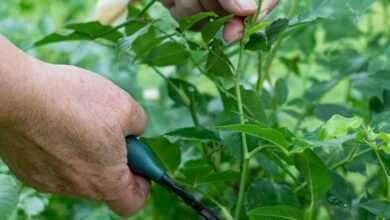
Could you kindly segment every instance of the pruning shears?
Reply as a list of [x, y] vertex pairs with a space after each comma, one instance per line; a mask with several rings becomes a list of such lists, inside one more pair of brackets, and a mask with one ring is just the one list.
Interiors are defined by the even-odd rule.
[[130, 136], [126, 138], [128, 154], [128, 164], [131, 170], [159, 184], [169, 190], [173, 192], [183, 200], [187, 205], [191, 207], [201, 216], [206, 220], [219, 220], [219, 218], [214, 214], [212, 210], [208, 208], [197, 200], [190, 194], [181, 187], [171, 178], [157, 161], [156, 157], [149, 147], [140, 141], [136, 136]]

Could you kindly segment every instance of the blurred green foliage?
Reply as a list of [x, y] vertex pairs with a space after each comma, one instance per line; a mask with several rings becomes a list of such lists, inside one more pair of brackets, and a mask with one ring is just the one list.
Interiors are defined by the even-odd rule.
[[[390, 178], [387, 174], [390, 170], [390, 117], [388, 112], [390, 104], [390, 51], [389, 0], [326, 0], [282, 1], [276, 10], [259, 26], [253, 25], [240, 47], [248, 49], [241, 53], [239, 44], [227, 45], [221, 42], [220, 27], [227, 17], [215, 18], [213, 14], [202, 14], [202, 18], [210, 17], [211, 23], [202, 29], [202, 33], [189, 33], [188, 28], [200, 17], [192, 17], [177, 23], [169, 16], [169, 12], [159, 4], [155, 4], [142, 19], [152, 19], [141, 25], [135, 22], [128, 24], [120, 39], [103, 38], [56, 43], [34, 48], [33, 43], [43, 38], [42, 44], [49, 43], [45, 36], [64, 29], [90, 34], [99, 29], [111, 30], [111, 27], [102, 27], [87, 22], [92, 18], [95, 0], [82, 1], [16, 0], [0, 3], [0, 32], [24, 50], [47, 62], [76, 65], [102, 74], [130, 93], [145, 107], [150, 119], [144, 140], [152, 145], [172, 175], [206, 203], [217, 210], [223, 219], [232, 219], [236, 206], [245, 159], [240, 156], [247, 149], [250, 157], [248, 181], [244, 188], [241, 219], [389, 219]], [[14, 179], [4, 164], [0, 164], [0, 219], [73, 219], [121, 219], [109, 211], [104, 204], [37, 193]], [[158, 186], [153, 186], [146, 209], [131, 219], [198, 219], [195, 213], [187, 208], [171, 194]], [[237, 92], [241, 93], [244, 118], [249, 125], [240, 125]], [[243, 148], [239, 132], [247, 133], [248, 149]], [[241, 73], [240, 83], [234, 88], [234, 75]], [[142, 9], [148, 1], [141, 1], [135, 8]], [[235, 66], [240, 56], [242, 64], [237, 70]]]

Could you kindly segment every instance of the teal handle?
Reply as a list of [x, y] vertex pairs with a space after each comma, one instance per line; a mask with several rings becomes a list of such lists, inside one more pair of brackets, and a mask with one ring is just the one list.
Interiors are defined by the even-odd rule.
[[154, 154], [150, 149], [150, 148], [141, 142], [134, 136], [130, 136], [126, 138], [126, 140], [128, 153], [127, 157], [129, 166], [132, 171], [139, 174], [144, 177], [148, 178], [153, 181], [165, 187], [178, 195], [188, 205], [198, 212], [200, 216], [207, 220], [220, 220], [212, 211], [195, 199], [192, 195], [188, 193], [175, 183], [174, 180], [169, 177], [164, 170], [160, 165]]
[[128, 164], [131, 170], [139, 174], [156, 182], [159, 182], [161, 178], [165, 175], [165, 171], [159, 163], [154, 154], [150, 149], [150, 148], [141, 142], [134, 136], [130, 136], [126, 138], [127, 148], [128, 153], [127, 156], [128, 160]]

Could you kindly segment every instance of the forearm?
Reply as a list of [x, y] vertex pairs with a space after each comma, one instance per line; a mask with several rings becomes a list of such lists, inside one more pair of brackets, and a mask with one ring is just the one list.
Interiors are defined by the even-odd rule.
[[9, 121], [12, 117], [16, 115], [26, 107], [35, 93], [35, 85], [38, 79], [37, 68], [41, 63], [35, 59], [29, 56], [15, 46], [4, 37], [0, 35], [0, 126]]

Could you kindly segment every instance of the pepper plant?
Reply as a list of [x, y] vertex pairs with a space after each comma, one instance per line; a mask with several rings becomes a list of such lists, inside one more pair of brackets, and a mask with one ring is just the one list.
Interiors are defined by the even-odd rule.
[[[258, 21], [259, 9], [255, 16], [245, 18], [245, 30], [240, 41], [227, 45], [221, 38], [221, 28], [232, 16], [220, 16], [212, 12], [205, 12], [184, 18], [176, 22], [159, 13], [164, 10], [155, 0], [130, 5], [127, 20], [111, 27], [98, 22], [72, 23], [65, 26], [66, 32], [51, 34], [36, 42], [35, 46], [66, 41], [91, 41], [115, 51], [116, 58], [132, 76], [128, 84], [116, 79], [117, 83], [143, 103], [150, 117], [149, 127], [142, 140], [152, 147], [161, 162], [175, 179], [216, 211], [222, 219], [233, 220], [287, 219], [296, 220], [333, 219], [390, 219], [390, 59], [389, 0], [330, 0], [282, 1], [274, 12], [265, 19]], [[145, 212], [139, 214], [138, 219], [198, 219], [197, 215], [187, 208], [173, 195], [154, 184]], [[18, 185], [2, 174], [0, 182], [10, 187], [0, 189], [0, 198], [14, 198], [3, 204], [0, 199], [0, 215], [7, 216], [17, 204]], [[156, 98], [142, 95], [135, 81], [145, 74], [160, 82]], [[58, 197], [44, 203], [46, 210], [36, 216], [46, 220], [54, 210]], [[96, 206], [99, 219], [118, 219], [101, 206]], [[201, 31], [193, 32], [195, 26]]]

